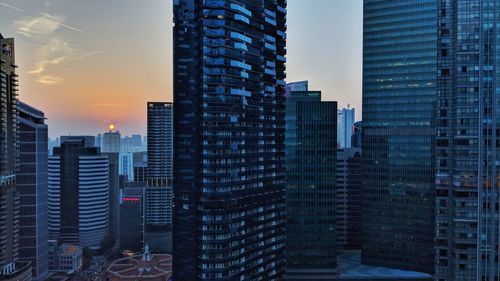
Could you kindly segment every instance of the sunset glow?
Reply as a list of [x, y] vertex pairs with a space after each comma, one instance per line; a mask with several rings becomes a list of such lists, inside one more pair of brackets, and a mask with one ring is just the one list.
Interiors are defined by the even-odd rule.
[[[102, 133], [111, 122], [120, 124], [120, 131], [125, 134], [146, 133], [146, 101], [172, 101], [172, 0], [108, 0], [72, 1], [70, 6], [66, 0], [33, 1], [29, 0], [2, 0], [0, 7], [0, 31], [4, 36], [15, 38], [21, 100], [37, 105], [47, 116], [50, 136], [69, 134], [91, 134]], [[290, 0], [288, 4], [288, 28], [287, 81], [308, 79], [316, 87], [323, 90], [323, 96], [329, 100], [338, 100], [341, 107], [350, 102], [354, 107], [361, 108], [361, 12], [362, 6], [361, 1], [345, 1], [315, 0], [318, 5], [310, 5], [305, 0]], [[333, 19], [337, 22], [326, 26], [321, 23]]]

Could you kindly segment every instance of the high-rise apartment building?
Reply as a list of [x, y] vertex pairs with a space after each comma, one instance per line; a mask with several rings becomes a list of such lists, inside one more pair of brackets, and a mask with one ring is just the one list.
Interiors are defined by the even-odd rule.
[[46, 280], [48, 273], [48, 178], [47, 170], [48, 158], [48, 127], [45, 123], [45, 117], [43, 112], [31, 106], [18, 101], [19, 125], [19, 130], [20, 134], [19, 141], [20, 150], [19, 165], [16, 175], [17, 185], [20, 195], [20, 218], [19, 259], [23, 261], [31, 262], [33, 280]]
[[101, 155], [99, 148], [94, 147], [95, 142], [93, 137], [70, 136], [61, 138], [61, 146], [54, 149], [53, 156], [49, 157], [48, 165], [49, 189], [49, 239], [57, 239], [60, 244], [67, 243], [97, 249], [101, 247], [101, 242], [108, 233], [109, 215], [109, 161], [107, 156]]
[[18, 100], [18, 80], [16, 72], [14, 38], [4, 38], [0, 33], [0, 45], [1, 49], [0, 58], [0, 164], [0, 219], [1, 223], [0, 232], [0, 279], [13, 280], [31, 280], [31, 268], [29, 264], [21, 263], [17, 262], [19, 254], [19, 238], [20, 230], [19, 226], [20, 214], [20, 197], [18, 189], [16, 187], [16, 171], [18, 167], [19, 154], [19, 150], [18, 142], [19, 138], [18, 125], [19, 127], [17, 106]]
[[344, 108], [338, 110], [337, 115], [337, 143], [340, 148], [350, 148], [352, 140], [352, 127], [355, 121], [355, 108]]
[[364, 0], [363, 80], [363, 173], [362, 262], [368, 264], [430, 273], [434, 272], [434, 171], [433, 144], [435, 133], [433, 125], [434, 107], [436, 98], [437, 34], [438, 0]]
[[499, 279], [500, 273], [499, 261], [500, 227], [499, 217], [500, 191], [500, 152], [499, 148], [500, 122], [500, 71], [500, 58], [497, 53], [500, 48], [500, 2], [492, 0], [473, 1], [459, 0], [439, 1], [438, 16], [438, 61], [437, 68], [438, 94], [435, 113], [437, 130], [436, 145], [436, 279], [449, 281], [478, 280], [490, 281]]
[[265, 0], [247, 1], [225, 0], [212, 1], [194, 0], [175, 0], [174, 5], [174, 164], [174, 189], [173, 258], [174, 281], [213, 280], [282, 280], [284, 272], [285, 224], [284, 114], [285, 106], [284, 90], [285, 82], [286, 0]]
[[307, 89], [307, 85], [298, 91], [289, 89], [297, 89], [296, 84], [287, 85], [285, 126], [286, 176], [287, 244], [286, 261], [286, 280], [317, 280], [336, 279], [337, 275], [336, 229], [335, 225], [336, 195], [336, 147], [337, 103], [321, 101], [321, 91], [315, 91], [301, 90]]
[[145, 193], [145, 224], [146, 230], [145, 237], [145, 241], [153, 250], [163, 252], [171, 250], [168, 248], [161, 247], [171, 243], [172, 206], [173, 202], [172, 178], [173, 158], [173, 104], [170, 102], [147, 102], [147, 182], [148, 184]]
[[147, 115], [148, 119], [147, 123], [148, 129], [147, 136], [148, 140], [147, 145], [148, 176], [151, 186], [165, 185], [164, 181], [171, 181], [173, 173], [173, 103], [169, 102], [148, 102], [147, 107]]

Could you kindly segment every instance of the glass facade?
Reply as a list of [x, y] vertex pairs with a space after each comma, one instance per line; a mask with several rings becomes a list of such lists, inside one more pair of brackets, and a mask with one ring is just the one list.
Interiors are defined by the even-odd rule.
[[361, 210], [362, 206], [361, 193], [361, 148], [346, 148], [337, 150], [337, 162], [336, 170], [337, 184], [336, 199], [337, 203], [336, 210], [336, 220], [337, 250], [357, 250], [361, 249]]
[[44, 113], [26, 104], [19, 102], [18, 105], [19, 119], [20, 147], [19, 168], [16, 174], [17, 186], [20, 193], [20, 238], [19, 242], [20, 248], [19, 259], [23, 261], [31, 261], [32, 271], [33, 280], [46, 280], [48, 273], [48, 177], [47, 171], [48, 160], [48, 127], [45, 123], [45, 118]]
[[119, 234], [120, 250], [130, 250], [135, 252], [139, 252], [144, 248], [143, 241], [144, 230], [143, 217], [143, 209], [144, 205], [143, 201], [144, 197], [145, 184], [134, 184], [128, 183], [125, 187], [121, 189], [120, 200], [120, 229]]
[[434, 229], [434, 181], [433, 144], [435, 132], [433, 128], [434, 105], [436, 97], [437, 35], [437, 0], [364, 0], [363, 76], [363, 137], [362, 144], [363, 154], [362, 189], [363, 193], [362, 240], [362, 261], [367, 264], [432, 273], [434, 266], [434, 251], [433, 247]]
[[285, 131], [286, 163], [286, 194], [287, 230], [286, 280], [317, 280], [336, 279], [337, 275], [336, 242], [336, 222], [335, 218], [336, 208], [336, 182], [337, 102], [321, 102], [321, 91], [287, 91], [286, 104]]
[[454, 0], [452, 1], [440, 1], [439, 8], [438, 67], [438, 96], [436, 112], [437, 137], [436, 142], [436, 210], [437, 217], [436, 240], [436, 280], [496, 280], [500, 279], [499, 266], [499, 211], [500, 195], [499, 191], [500, 157], [499, 147], [500, 123], [500, 88], [498, 83], [500, 76], [500, 57], [498, 53], [500, 46], [499, 23], [500, 15], [500, 2], [493, 0]]
[[285, 105], [284, 94], [285, 76], [286, 0], [262, 0], [248, 1], [226, 0], [174, 0], [174, 184], [173, 261], [174, 281], [210, 280], [281, 280], [284, 272], [285, 223], [284, 116]]

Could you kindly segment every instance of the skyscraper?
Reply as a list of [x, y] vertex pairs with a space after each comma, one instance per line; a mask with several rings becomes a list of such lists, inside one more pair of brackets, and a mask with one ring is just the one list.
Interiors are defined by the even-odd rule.
[[153, 250], [164, 252], [171, 251], [171, 247], [167, 247], [171, 242], [172, 206], [173, 201], [172, 180], [173, 154], [173, 104], [170, 102], [148, 102], [147, 105], [147, 170], [147, 180], [148, 184], [145, 193], [145, 224], [146, 228], [145, 237], [145, 241]]
[[18, 113], [17, 109], [18, 95], [18, 84], [17, 75], [15, 71], [16, 66], [15, 59], [14, 38], [4, 38], [0, 33], [0, 44], [1, 48], [0, 59], [0, 168], [0, 219], [1, 223], [0, 232], [0, 278], [5, 279], [16, 278], [22, 280], [31, 280], [31, 267], [27, 264], [21, 264], [17, 262], [19, 251], [19, 223], [20, 199], [18, 190], [16, 187], [16, 170], [18, 167], [19, 154], [18, 145], [19, 136], [18, 131]]
[[103, 136], [102, 134], [98, 134], [95, 139], [95, 146], [101, 148], [102, 146], [102, 140]]
[[352, 140], [352, 127], [355, 121], [355, 108], [344, 108], [338, 110], [337, 123], [337, 143], [340, 148], [350, 148]]
[[435, 132], [433, 125], [434, 103], [436, 99], [437, 25], [437, 0], [364, 0], [363, 80], [363, 175], [362, 260], [367, 264], [432, 273], [434, 269], [434, 175], [433, 144]]
[[362, 207], [361, 192], [361, 149], [357, 148], [345, 148], [337, 150], [337, 159], [336, 172], [337, 182], [336, 199], [336, 220], [337, 250], [357, 250], [361, 249], [361, 211]]
[[134, 174], [133, 170], [134, 164], [133, 159], [134, 153], [128, 152], [123, 152], [119, 154], [119, 174], [127, 177], [128, 181], [134, 181]]
[[351, 146], [354, 148], [361, 148], [362, 146], [362, 121], [358, 121], [354, 123], [352, 127], [352, 131]]
[[18, 129], [17, 116], [18, 84], [17, 75], [15, 71], [14, 40], [0, 37], [2, 48], [2, 53], [0, 59], [0, 77], [2, 85], [0, 92], [2, 101], [0, 104], [0, 124], [2, 133], [0, 137], [1, 152], [0, 159], [0, 171], [1, 175], [0, 188], [0, 218], [4, 223], [5, 227], [0, 229], [0, 244], [2, 247], [0, 250], [0, 267], [3, 267], [16, 260], [18, 256], [19, 238], [19, 194], [16, 188], [16, 179], [15, 174], [18, 161]]
[[120, 229], [119, 233], [120, 249], [122, 250], [141, 251], [144, 247], [143, 243], [144, 227], [144, 218], [143, 216], [145, 183], [126, 183], [120, 190], [120, 224], [119, 222]]
[[115, 130], [115, 126], [114, 125], [110, 125], [109, 131], [103, 134], [102, 141], [102, 152], [109, 153], [118, 153], [120, 152], [121, 142], [121, 136], [120, 132]]
[[[337, 102], [321, 102], [321, 91], [290, 91], [289, 89], [297, 89], [296, 84], [287, 85], [286, 102], [285, 132], [286, 170], [287, 247], [286, 264], [286, 280], [317, 280], [336, 279], [337, 274], [335, 214], [336, 208], [336, 148]], [[307, 89], [306, 86], [299, 89]]]
[[109, 167], [108, 171], [109, 171], [108, 181], [109, 185], [108, 190], [109, 197], [108, 202], [108, 208], [109, 212], [108, 217], [108, 231], [107, 233], [110, 243], [117, 243], [119, 239], [119, 199], [120, 195], [119, 191], [120, 187], [119, 170], [120, 168], [119, 153], [101, 153], [101, 155], [106, 156], [108, 161]]
[[49, 235], [51, 239], [58, 239], [59, 243], [68, 243], [96, 249], [101, 248], [101, 243], [108, 232], [109, 200], [109, 158], [100, 154], [99, 148], [94, 147], [95, 141], [93, 137], [70, 136], [61, 138], [61, 146], [54, 148], [53, 156], [49, 157], [48, 171], [49, 177]]
[[48, 157], [48, 127], [45, 123], [45, 117], [43, 112], [19, 101], [18, 107], [20, 126], [19, 124], [20, 139], [20, 160], [18, 170], [16, 174], [17, 186], [20, 193], [20, 248], [19, 259], [25, 261], [31, 262], [33, 280], [46, 280], [48, 273], [48, 177], [47, 171]]
[[148, 128], [147, 136], [148, 140], [147, 145], [148, 149], [147, 150], [148, 154], [147, 158], [148, 164], [148, 176], [151, 186], [158, 185], [166, 186], [164, 182], [172, 180], [173, 166], [173, 103], [169, 102], [148, 102], [147, 107], [147, 114], [148, 120], [147, 124]]
[[499, 142], [500, 128], [500, 75], [500, 58], [497, 53], [500, 46], [499, 28], [500, 14], [500, 2], [492, 0], [472, 1], [455, 0], [451, 1], [439, 1], [438, 28], [438, 94], [435, 113], [437, 130], [436, 145], [436, 260], [436, 280], [484, 280], [489, 281], [498, 279], [500, 275], [499, 262], [500, 225], [499, 218], [500, 194], [499, 190], [500, 158]]
[[284, 271], [285, 215], [284, 183], [285, 179], [284, 160], [284, 115], [286, 0], [229, 1], [175, 0], [174, 5], [174, 164], [174, 184], [175, 202], [173, 231], [174, 281], [209, 280], [282, 280]]
[[135, 134], [131, 136], [132, 142], [132, 146], [136, 148], [141, 148], [143, 146], [142, 141], [142, 136], [140, 135]]

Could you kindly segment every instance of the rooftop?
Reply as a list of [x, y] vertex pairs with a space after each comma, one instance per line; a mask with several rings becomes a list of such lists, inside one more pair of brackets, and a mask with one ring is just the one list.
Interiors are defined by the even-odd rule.
[[389, 268], [365, 265], [361, 264], [361, 255], [360, 251], [350, 251], [339, 255], [337, 263], [340, 274], [340, 280], [391, 280], [433, 280], [432, 275], [425, 273]]
[[69, 244], [63, 244], [62, 246], [61, 244], [62, 253], [60, 254], [65, 255], [71, 255], [76, 254], [81, 252], [81, 248], [75, 245]]

